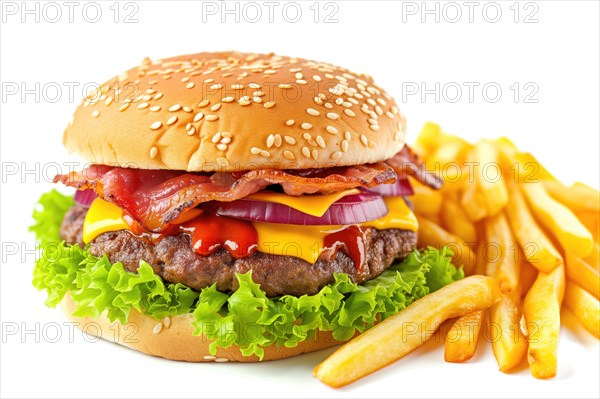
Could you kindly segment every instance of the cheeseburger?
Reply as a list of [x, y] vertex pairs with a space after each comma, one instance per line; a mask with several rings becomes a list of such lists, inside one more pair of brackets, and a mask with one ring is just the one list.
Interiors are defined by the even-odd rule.
[[344, 342], [428, 293], [463, 276], [450, 262], [451, 253], [445, 249], [416, 249], [418, 224], [410, 205], [411, 182], [439, 188], [441, 181], [427, 171], [405, 143], [406, 123], [393, 98], [369, 76], [321, 62], [269, 54], [226, 52], [193, 54], [154, 61], [146, 59], [138, 66], [110, 79], [80, 104], [64, 133], [65, 148], [89, 162], [84, 169], [56, 176], [54, 181], [77, 190], [74, 196], [55, 191], [42, 195], [32, 228], [44, 248], [34, 272], [34, 286], [48, 291], [48, 306], [60, 305], [67, 316], [81, 325], [96, 323], [86, 331], [152, 355], [187, 361], [256, 361], [288, 357]]

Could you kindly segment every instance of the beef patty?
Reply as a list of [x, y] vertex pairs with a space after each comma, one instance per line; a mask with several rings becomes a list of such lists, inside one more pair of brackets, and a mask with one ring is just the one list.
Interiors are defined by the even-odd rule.
[[[101, 234], [90, 243], [90, 252], [94, 255], [100, 257], [106, 254], [111, 263], [121, 262], [127, 271], [136, 272], [142, 259], [152, 266], [154, 272], [170, 283], [181, 283], [198, 290], [216, 283], [218, 290], [224, 292], [237, 290], [238, 286], [234, 273], [245, 273], [251, 270], [253, 280], [258, 283], [268, 296], [315, 294], [323, 287], [334, 282], [334, 273], [346, 273], [355, 283], [362, 283], [378, 276], [397, 260], [403, 259], [415, 248], [417, 240], [416, 232], [396, 229], [382, 230], [367, 227], [365, 236], [367, 248], [366, 263], [361, 270], [357, 270], [349, 257], [340, 251], [332, 260], [320, 259], [313, 265], [299, 258], [290, 256], [274, 255], [258, 252], [244, 259], [234, 259], [225, 249], [220, 249], [208, 256], [197, 255], [192, 248], [190, 238], [187, 234], [166, 237], [155, 245], [143, 238], [135, 236], [128, 231], [115, 231]], [[61, 238], [71, 244], [78, 243], [82, 245], [82, 228], [87, 209], [75, 204], [65, 215], [61, 228]]]

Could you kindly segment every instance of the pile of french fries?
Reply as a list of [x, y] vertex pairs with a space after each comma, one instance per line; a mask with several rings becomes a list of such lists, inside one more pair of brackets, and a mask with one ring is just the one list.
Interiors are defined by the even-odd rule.
[[473, 144], [442, 131], [438, 125], [427, 123], [413, 148], [425, 162], [429, 171], [437, 172], [446, 182], [439, 192], [413, 181], [415, 193], [412, 199], [419, 224], [419, 247], [450, 247], [454, 254], [454, 264], [463, 265], [467, 277], [419, 300], [343, 346], [314, 370], [315, 377], [334, 387], [343, 386], [405, 356], [430, 338], [406, 329], [417, 324], [417, 331], [427, 331], [447, 319], [456, 318], [445, 339], [445, 361], [465, 362], [474, 356], [482, 331], [490, 342], [500, 370], [508, 371], [521, 364], [526, 355], [531, 374], [537, 378], [551, 378], [557, 374], [557, 351], [560, 329], [560, 311], [563, 303], [573, 312], [586, 330], [600, 340], [600, 192], [580, 183], [566, 186], [553, 177], [531, 154], [521, 152], [509, 139], [483, 140]]

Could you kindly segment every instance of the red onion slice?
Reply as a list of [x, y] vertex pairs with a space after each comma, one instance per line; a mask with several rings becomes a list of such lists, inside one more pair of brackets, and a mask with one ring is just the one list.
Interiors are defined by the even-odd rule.
[[93, 189], [87, 189], [85, 190], [78, 190], [75, 195], [74, 198], [75, 202], [79, 205], [88, 208], [91, 204], [97, 197], [97, 195]]
[[413, 195], [413, 190], [411, 185], [408, 179], [398, 179], [395, 183], [385, 184], [381, 184], [371, 188], [363, 188], [363, 190], [381, 195], [382, 196], [406, 196]]
[[337, 201], [320, 217], [309, 215], [286, 205], [264, 201], [245, 199], [229, 202], [215, 202], [210, 205], [210, 209], [218, 215], [253, 221], [300, 225], [345, 225], [356, 224], [381, 218], [387, 214], [388, 210], [382, 197], [373, 193], [364, 192], [364, 193], [347, 196]]

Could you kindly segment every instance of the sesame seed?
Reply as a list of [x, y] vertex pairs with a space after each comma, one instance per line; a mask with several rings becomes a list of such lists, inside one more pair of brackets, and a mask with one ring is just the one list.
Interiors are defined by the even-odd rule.
[[334, 135], [337, 134], [338, 134], [338, 129], [332, 126], [328, 125], [326, 128], [327, 132]]
[[222, 85], [220, 84], [214, 84], [210, 86], [210, 89], [213, 90], [217, 90], [222, 88]]
[[259, 90], [260, 91], [255, 91], [253, 92], [253, 96], [257, 96], [261, 97], [265, 95], [265, 93], [264, 92]]
[[270, 153], [268, 151], [262, 150], [261, 149], [260, 155], [266, 158], [270, 157]]
[[352, 110], [348, 109], [344, 109], [344, 113], [348, 116], [353, 117], [355, 116], [355, 114]]
[[177, 122], [178, 119], [177, 116], [173, 116], [167, 120], [166, 125], [172, 125]]
[[288, 120], [287, 120], [285, 124], [288, 126], [290, 126], [294, 125], [295, 121], [292, 119]]
[[301, 68], [293, 68], [289, 70], [289, 72], [293, 73], [298, 72], [299, 72], [303, 69]]
[[191, 126], [187, 131], [188, 135], [193, 136], [196, 132], [196, 131], [195, 127]]
[[302, 129], [308, 130], [312, 128], [312, 124], [308, 123], [304, 122], [306, 123], [302, 123], [301, 126]]
[[313, 80], [314, 80], [318, 82], [322, 81], [322, 78], [318, 75], [314, 75], [312, 76]]
[[231, 138], [232, 136], [233, 135], [229, 132], [223, 132], [221, 133], [222, 137], [227, 138]]
[[157, 94], [152, 98], [155, 100], [157, 100], [163, 97], [163, 93], [159, 93]]
[[240, 90], [244, 88], [244, 85], [242, 84], [236, 83], [231, 85], [231, 88], [235, 90]]
[[378, 120], [377, 119], [369, 118], [368, 121], [371, 124], [377, 125], [378, 124]]
[[206, 118], [207, 121], [215, 121], [219, 119], [219, 116], [217, 115], [210, 114], [212, 115], [207, 115]]
[[216, 358], [216, 356], [207, 355], [203, 357], [205, 360], [215, 360]]
[[280, 135], [281, 134], [275, 134], [274, 139], [274, 143], [276, 147], [280, 147], [282, 143], [282, 139]]
[[344, 136], [345, 138], [345, 140], [349, 141], [351, 140], [351, 136], [350, 132], [346, 131]]
[[398, 114], [399, 113], [399, 109], [395, 106], [392, 107], [392, 111], [394, 114]]
[[305, 111], [310, 115], [315, 116], [319, 116], [320, 114], [320, 112], [312, 108], [309, 108]]
[[322, 105], [323, 103], [322, 99], [318, 97], [314, 97], [314, 102], [318, 104], [318, 105]]
[[233, 102], [235, 100], [234, 97], [230, 96], [226, 97], [225, 96], [222, 100], [222, 102], [227, 103]]
[[267, 138], [266, 143], [268, 148], [271, 148], [273, 146], [275, 139], [274, 135], [272, 134], [270, 134]]
[[348, 98], [347, 100], [355, 105], [358, 105], [359, 103], [356, 99], [352, 98]]
[[387, 105], [386, 101], [381, 98], [378, 98], [377, 101], [380, 105], [385, 106]]
[[304, 139], [307, 140], [311, 140], [312, 138], [312, 136], [308, 133], [304, 133], [303, 136]]
[[378, 119], [378, 114], [373, 111], [370, 111], [369, 114], [372, 119]]
[[111, 105], [113, 101], [113, 97], [108, 97], [105, 102], [106, 106], [110, 106]]
[[218, 358], [214, 360], [216, 361], [214, 362], [221, 363], [227, 362], [230, 360], [226, 358]]
[[98, 117], [100, 114], [101, 113], [97, 110], [95, 110], [92, 112], [92, 116], [94, 117]]
[[373, 106], [376, 106], [377, 105], [375, 101], [371, 98], [368, 98], [367, 101], [367, 103]]
[[213, 83], [214, 81], [214, 79], [210, 78], [205, 80], [204, 79], [204, 83]]
[[334, 79], [334, 76], [332, 74], [328, 73], [324, 75], [326, 76], [325, 77], [329, 79]]
[[332, 120], [337, 120], [339, 117], [340, 116], [336, 113], [331, 112], [326, 114], [327, 118], [331, 119]]
[[121, 112], [125, 110], [129, 107], [130, 103], [126, 103], [122, 104], [119, 108], [119, 112], [120, 110]]
[[295, 156], [294, 155], [291, 151], [287, 150], [286, 149], [283, 153], [284, 157], [289, 160], [295, 160]]
[[378, 104], [375, 108], [376, 111], [378, 115], [383, 115], [383, 111], [381, 107]]
[[221, 143], [216, 145], [217, 149], [221, 151], [226, 151], [228, 146], [226, 145], [228, 144], [223, 144]]
[[369, 127], [373, 130], [375, 131], [379, 130], [379, 125], [371, 124]]
[[155, 121], [157, 122], [152, 123], [150, 127], [153, 130], [159, 130], [157, 129], [161, 128], [162, 124], [160, 121]]
[[171, 324], [171, 318], [168, 316], [166, 316], [163, 320], [163, 325], [167, 328], [169, 328]]
[[333, 105], [329, 103], [325, 103], [324, 106], [329, 109], [332, 109], [333, 107]]
[[388, 116], [388, 117], [393, 119], [395, 117], [393, 113], [389, 111], [386, 111], [386, 116]]
[[161, 332], [163, 326], [162, 323], [158, 323], [153, 327], [152, 332], [155, 334], [157, 334]]
[[193, 120], [195, 122], [197, 122], [201, 120], [204, 116], [205, 115], [201, 112], [200, 112], [196, 114]]
[[153, 106], [149, 108], [150, 111], [155, 112], [160, 111], [161, 107], [159, 106]]
[[227, 144], [231, 143], [231, 137], [224, 137], [222, 138], [221, 138], [220, 142], [223, 144]]
[[335, 101], [336, 105], [342, 105], [344, 101], [343, 100], [341, 97], [339, 99], [338, 97]]
[[302, 153], [306, 158], [310, 158], [311, 154], [310, 155], [310, 151], [308, 147], [304, 146], [301, 151], [302, 151]]
[[295, 74], [295, 79], [301, 79], [303, 78], [303, 74], [299, 72]]
[[210, 107], [211, 110], [213, 111], [217, 111], [221, 108], [222, 104], [221, 103], [217, 103]]
[[343, 140], [341, 144], [342, 150], [343, 152], [347, 152], [348, 150], [348, 148], [349, 144], [347, 140]]
[[142, 95], [142, 100], [144, 101], [148, 101], [152, 99], [152, 96], [148, 95], [144, 95], [143, 97]]
[[360, 137], [360, 139], [361, 143], [365, 146], [368, 146], [368, 142], [367, 138], [363, 133]]
[[257, 89], [262, 87], [259, 84], [255, 83], [249, 83], [249, 85], [248, 86], [253, 89]]
[[153, 159], [157, 156], [158, 152], [158, 151], [157, 147], [152, 147], [150, 151], [150, 155], [151, 159]]
[[177, 104], [174, 105], [169, 108], [168, 109], [169, 112], [175, 112], [180, 110], [181, 109], [181, 105]]
[[266, 102], [263, 106], [268, 109], [273, 108], [275, 106], [275, 102], [273, 101], [269, 101], [271, 102]]
[[296, 83], [302, 85], [306, 85], [307, 83], [307, 81], [302, 79], [298, 79], [297, 81], [296, 79]]
[[289, 89], [293, 87], [289, 84], [279, 84], [279, 88], [285, 89]]
[[312, 152], [312, 156], [315, 161], [318, 159], [318, 151], [315, 149], [313, 149]]
[[338, 151], [335, 152], [331, 155], [331, 159], [335, 160], [339, 160], [342, 156], [342, 152]]
[[186, 82], [190, 80], [190, 79], [189, 77], [185, 77], [180, 80], [185, 83]]
[[222, 133], [218, 132], [212, 137], [211, 141], [215, 144], [219, 142], [221, 138], [221, 134]]
[[145, 102], [138, 104], [136, 108], [139, 109], [144, 109], [149, 107], [149, 103]]
[[316, 139], [317, 142], [320, 147], [325, 148], [326, 148], [326, 145], [324, 140], [321, 136], [317, 136]]
[[289, 136], [285, 136], [284, 138], [287, 143], [291, 145], [295, 145], [296, 144], [296, 140], [293, 137]]
[[257, 96], [255, 96], [254, 98], [253, 96], [253, 101], [257, 103], [261, 103], [262, 101], [261, 97]]
[[237, 102], [242, 106], [250, 105], [252, 103], [249, 100], [241, 99]]
[[198, 107], [202, 108], [207, 106], [210, 102], [210, 101], [206, 99], [207, 100], [204, 100], [198, 104]]
[[182, 107], [183, 111], [189, 113], [193, 112], [191, 111], [193, 110], [189, 107], [187, 106], [183, 106], [185, 107]]

